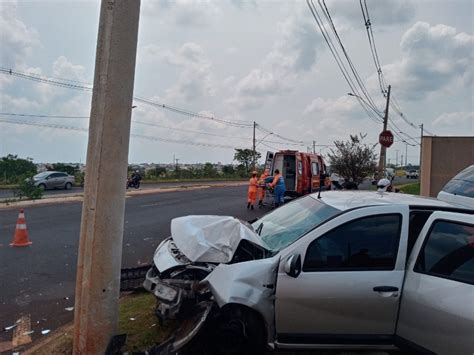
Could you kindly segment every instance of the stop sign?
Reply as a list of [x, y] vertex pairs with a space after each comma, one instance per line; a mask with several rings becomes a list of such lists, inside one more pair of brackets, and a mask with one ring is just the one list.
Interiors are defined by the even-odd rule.
[[384, 130], [379, 136], [379, 143], [383, 146], [387, 148], [391, 146], [392, 145], [394, 141], [394, 137], [390, 130]]

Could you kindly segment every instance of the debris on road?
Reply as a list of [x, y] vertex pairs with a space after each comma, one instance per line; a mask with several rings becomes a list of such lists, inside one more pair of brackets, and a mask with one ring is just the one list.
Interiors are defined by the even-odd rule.
[[48, 329], [44, 330], [42, 330], [41, 333], [43, 335], [45, 335], [49, 333], [51, 331]]
[[15, 325], [8, 326], [3, 328], [3, 331], [7, 331], [11, 330], [16, 327], [17, 327], [17, 324], [13, 324]]
[[74, 307], [66, 307], [65, 310], [70, 312], [74, 310]]

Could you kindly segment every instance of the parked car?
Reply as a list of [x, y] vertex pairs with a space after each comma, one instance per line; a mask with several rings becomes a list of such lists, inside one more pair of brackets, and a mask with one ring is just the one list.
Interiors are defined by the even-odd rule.
[[463, 170], [448, 182], [438, 194], [438, 199], [463, 206], [469, 208], [474, 209], [474, 165], [471, 165]]
[[315, 193], [298, 199], [279, 208], [250, 224], [245, 223], [231, 217], [213, 216], [190, 216], [172, 219], [170, 236], [157, 247], [153, 259], [153, 266], [147, 273], [144, 287], [158, 298], [156, 313], [162, 320], [179, 319], [182, 325], [162, 347], [168, 351], [174, 351], [203, 337], [200, 350], [204, 353], [260, 353], [264, 348], [311, 349], [343, 348], [418, 351], [443, 354], [472, 354], [474, 350], [474, 306], [474, 210], [456, 207], [440, 200], [404, 194], [357, 191], [325, 191], [319, 199]]
[[419, 178], [419, 174], [417, 170], [409, 170], [406, 174], [407, 179], [417, 179]]
[[34, 176], [30, 180], [34, 185], [44, 190], [49, 189], [54, 189], [59, 188], [68, 190], [72, 188], [74, 184], [75, 180], [74, 176], [68, 175], [67, 173], [55, 171], [45, 171]]

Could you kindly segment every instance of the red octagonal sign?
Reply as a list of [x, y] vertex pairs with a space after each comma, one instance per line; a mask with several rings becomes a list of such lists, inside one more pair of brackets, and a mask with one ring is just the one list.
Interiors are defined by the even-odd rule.
[[394, 137], [390, 130], [384, 130], [379, 136], [379, 143], [383, 146], [387, 148], [391, 146], [392, 145], [394, 141]]

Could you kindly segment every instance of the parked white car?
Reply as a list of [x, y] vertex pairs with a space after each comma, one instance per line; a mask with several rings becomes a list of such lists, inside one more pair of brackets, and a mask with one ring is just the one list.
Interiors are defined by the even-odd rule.
[[407, 179], [418, 179], [419, 177], [419, 172], [416, 170], [409, 170], [406, 174]]
[[171, 224], [171, 236], [159, 245], [153, 257], [154, 266], [148, 272], [143, 286], [158, 299], [156, 313], [162, 319], [180, 319], [182, 326], [164, 346], [168, 352], [180, 349], [199, 333], [206, 339], [199, 345], [202, 353], [261, 353], [265, 347], [295, 349], [401, 349], [409, 353], [420, 350], [441, 354], [472, 354], [474, 350], [474, 306], [474, 217], [472, 209], [462, 209], [442, 201], [405, 194], [352, 191], [327, 191], [298, 199], [275, 210], [249, 225], [231, 217], [211, 216], [191, 216], [174, 219]]
[[474, 165], [471, 165], [463, 170], [450, 180], [443, 188], [438, 195], [438, 199], [454, 204], [469, 208], [474, 209]]

